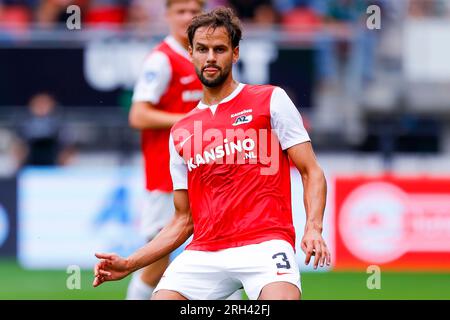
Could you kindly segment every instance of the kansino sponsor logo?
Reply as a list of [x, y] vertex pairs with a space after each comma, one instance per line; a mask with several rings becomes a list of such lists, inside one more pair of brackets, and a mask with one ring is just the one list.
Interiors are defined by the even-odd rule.
[[363, 261], [371, 263], [389, 263], [409, 252], [450, 252], [450, 195], [446, 194], [426, 193], [407, 193], [393, 184], [385, 182], [371, 182], [357, 188], [346, 197], [339, 212], [338, 228], [344, 244], [352, 254]]
[[256, 159], [256, 155], [252, 152], [255, 148], [256, 144], [254, 140], [249, 138], [242, 140], [237, 140], [237, 143], [231, 142], [224, 138], [224, 144], [216, 147], [212, 149], [203, 151], [203, 155], [199, 153], [189, 159], [187, 163], [188, 170], [191, 171], [199, 166], [203, 164], [208, 164], [212, 161], [215, 161], [222, 158], [236, 153], [236, 152], [240, 153], [245, 152], [245, 159]]
[[252, 113], [253, 110], [251, 109], [245, 109], [237, 113], [232, 114], [231, 117], [232, 118], [241, 116], [247, 113]]

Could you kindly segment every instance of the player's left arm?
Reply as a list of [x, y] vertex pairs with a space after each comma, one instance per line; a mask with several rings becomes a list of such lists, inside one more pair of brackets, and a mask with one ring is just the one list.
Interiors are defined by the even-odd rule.
[[315, 255], [314, 265], [314, 269], [325, 264], [330, 265], [331, 261], [330, 252], [322, 236], [323, 224], [323, 218], [326, 201], [326, 196], [327, 188], [325, 176], [315, 156], [312, 146], [310, 142], [304, 142], [290, 147], [287, 152], [292, 161], [301, 174], [304, 190], [304, 204], [306, 212], [306, 221], [304, 235], [301, 242], [301, 247], [306, 255], [305, 263], [309, 264], [311, 257]]
[[282, 149], [286, 151], [293, 162], [301, 174], [304, 190], [304, 202], [307, 219], [301, 247], [306, 255], [305, 263], [309, 264], [311, 256], [315, 255], [314, 267], [321, 266], [330, 264], [330, 253], [322, 236], [323, 217], [326, 199], [326, 183], [324, 174], [316, 159], [310, 140], [309, 135], [304, 127], [302, 118], [297, 108], [284, 90], [278, 87], [272, 93], [270, 110], [271, 118], [271, 125], [277, 135]]

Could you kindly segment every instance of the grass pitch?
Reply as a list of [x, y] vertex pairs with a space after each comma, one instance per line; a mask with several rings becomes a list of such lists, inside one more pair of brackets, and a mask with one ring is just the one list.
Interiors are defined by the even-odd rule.
[[[405, 273], [381, 272], [381, 289], [368, 290], [366, 283], [370, 274], [353, 272], [303, 272], [302, 277], [303, 299], [307, 300], [322, 299], [340, 300], [353, 299], [359, 300], [388, 299], [429, 299], [446, 300], [450, 299], [450, 273]], [[13, 300], [17, 299], [64, 300], [81, 299], [85, 300], [116, 299], [124, 299], [130, 277], [117, 282], [106, 283], [96, 289], [92, 287], [93, 274], [91, 270], [81, 270], [81, 288], [70, 290], [67, 286], [67, 282], [70, 275], [64, 270], [47, 270], [31, 271], [22, 269], [14, 260], [0, 260], [0, 299], [8, 299]]]

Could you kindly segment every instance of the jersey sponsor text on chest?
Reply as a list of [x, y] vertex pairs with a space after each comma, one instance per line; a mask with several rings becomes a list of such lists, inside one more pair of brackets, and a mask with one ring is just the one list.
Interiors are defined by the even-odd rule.
[[245, 159], [256, 159], [256, 156], [253, 151], [255, 148], [256, 144], [254, 140], [250, 138], [242, 140], [237, 140], [236, 143], [232, 142], [228, 142], [228, 140], [224, 138], [224, 144], [215, 147], [209, 150], [204, 150], [203, 154], [199, 153], [189, 159], [187, 163], [188, 170], [191, 171], [196, 168], [202, 164], [207, 164], [212, 161], [216, 161], [232, 154], [244, 152]]

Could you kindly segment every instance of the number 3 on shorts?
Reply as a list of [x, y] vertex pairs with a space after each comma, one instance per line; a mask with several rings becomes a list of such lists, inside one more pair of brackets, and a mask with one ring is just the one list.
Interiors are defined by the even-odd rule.
[[272, 259], [278, 259], [278, 261], [280, 261], [280, 258], [278, 258], [279, 257], [281, 257], [281, 262], [281, 263], [278, 262], [276, 265], [278, 269], [284, 268], [285, 269], [290, 269], [291, 267], [287, 255], [283, 252], [279, 252], [281, 253], [277, 253], [272, 256]]

